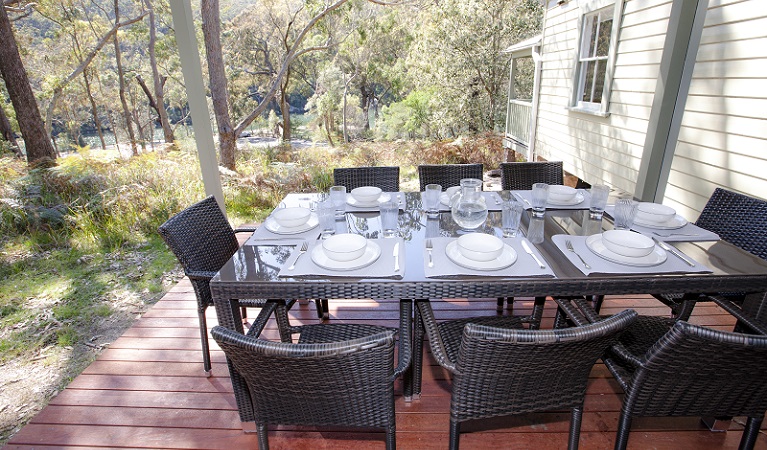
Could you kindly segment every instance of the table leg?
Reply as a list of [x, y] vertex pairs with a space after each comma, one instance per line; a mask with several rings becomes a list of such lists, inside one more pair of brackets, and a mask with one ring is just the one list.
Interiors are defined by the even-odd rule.
[[412, 400], [413, 385], [412, 384], [413, 362], [413, 339], [412, 335], [413, 319], [413, 302], [409, 299], [400, 299], [400, 332], [399, 330], [398, 368], [402, 377], [403, 387], [403, 396], [407, 402]]
[[541, 324], [546, 298], [544, 295], [540, 297], [535, 297], [533, 309], [532, 314], [530, 318], [530, 329], [535, 330], [539, 329]]

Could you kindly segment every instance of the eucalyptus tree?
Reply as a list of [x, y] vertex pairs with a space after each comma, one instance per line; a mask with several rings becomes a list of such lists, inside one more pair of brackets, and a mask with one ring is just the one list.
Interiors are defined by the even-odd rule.
[[[3, 79], [15, 112], [20, 131], [24, 140], [28, 163], [32, 164], [42, 161], [56, 159], [56, 153], [45, 129], [38, 107], [36, 99], [20, 56], [10, 19], [4, 3], [0, 10], [0, 73]], [[27, 11], [24, 7], [15, 9], [18, 13], [24, 15]], [[9, 3], [9, 7], [13, 4]]]

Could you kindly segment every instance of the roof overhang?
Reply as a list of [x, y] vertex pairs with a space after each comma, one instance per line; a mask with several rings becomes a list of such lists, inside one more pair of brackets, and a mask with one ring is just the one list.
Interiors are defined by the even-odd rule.
[[542, 39], [542, 35], [538, 35], [520, 42], [509, 47], [501, 52], [505, 54], [510, 54], [512, 58], [523, 57], [528, 56], [532, 56], [533, 48], [540, 46]]

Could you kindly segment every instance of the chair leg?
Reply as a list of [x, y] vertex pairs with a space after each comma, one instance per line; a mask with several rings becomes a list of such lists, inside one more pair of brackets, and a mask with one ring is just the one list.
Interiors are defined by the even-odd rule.
[[247, 316], [247, 308], [243, 306], [242, 308], [241, 306], [241, 316], [243, 320], [243, 322], [246, 322]]
[[500, 314], [504, 311], [503, 310], [505, 299], [504, 297], [498, 297], [497, 300], [497, 306], [496, 310], [498, 314]]
[[329, 320], [329, 304], [328, 299], [322, 299], [322, 305], [323, 313], [322, 320]]
[[205, 313], [206, 308], [202, 307], [203, 308], [198, 307], [198, 314], [201, 338], [201, 344], [202, 348], [203, 358], [204, 371], [207, 377], [211, 376], [212, 367], [211, 364], [209, 347], [207, 325]]
[[458, 450], [459, 446], [460, 432], [460, 422], [459, 422], [451, 417], [450, 421], [449, 440], [449, 450]]
[[387, 426], [385, 440], [386, 438], [386, 450], [396, 450], [396, 428], [394, 424]]
[[322, 300], [320, 299], [315, 299], [315, 303], [316, 311], [318, 319], [322, 320], [323, 318], [323, 309]]
[[594, 309], [598, 314], [600, 310], [604, 300], [604, 295], [593, 295], [589, 296], [590, 301], [591, 299], [593, 309]]
[[759, 417], [749, 417], [747, 421], [746, 427], [743, 432], [742, 438], [739, 445], [739, 450], [751, 450], [753, 449], [760, 430], [763, 419], [763, 416]]
[[258, 439], [259, 450], [267, 450], [269, 449], [267, 428], [265, 424], [256, 424]]
[[571, 413], [571, 417], [569, 435], [568, 450], [577, 450], [579, 445], [579, 439], [582, 420], [583, 408], [584, 406], [580, 405], [572, 408]]
[[632, 418], [624, 409], [621, 412], [614, 450], [624, 450], [626, 449], [630, 431], [631, 426]]

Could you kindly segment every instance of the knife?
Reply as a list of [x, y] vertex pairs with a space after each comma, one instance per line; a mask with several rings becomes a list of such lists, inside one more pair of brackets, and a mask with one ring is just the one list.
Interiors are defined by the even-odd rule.
[[526, 253], [527, 253], [532, 256], [532, 257], [538, 264], [541, 269], [545, 269], [546, 268], [545, 264], [541, 261], [533, 251], [526, 239], [522, 239], [521, 242], [522, 246]]
[[393, 252], [394, 262], [394, 268], [395, 272], [399, 272], [400, 269], [399, 264], [399, 248], [400, 244], [398, 241], [394, 246]]
[[520, 194], [518, 193], [514, 193], [514, 197], [515, 196], [520, 200], [525, 203], [528, 207], [532, 208], [532, 204], [525, 198]]
[[695, 267], [695, 263], [691, 261], [676, 249], [670, 246], [664, 242], [657, 239], [657, 238], [653, 237], [653, 240], [664, 250], [674, 255], [683, 261], [691, 267]]

